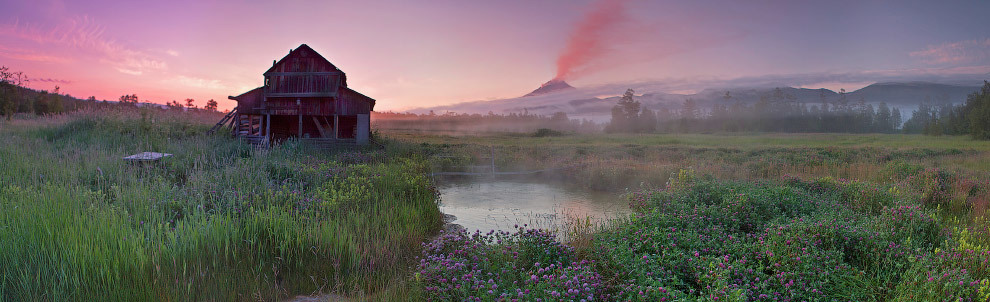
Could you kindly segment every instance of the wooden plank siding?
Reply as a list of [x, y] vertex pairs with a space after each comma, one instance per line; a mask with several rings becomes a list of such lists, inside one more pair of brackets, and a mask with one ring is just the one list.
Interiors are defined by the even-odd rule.
[[[359, 116], [367, 116], [374, 108], [375, 100], [348, 88], [346, 82], [346, 74], [304, 43], [271, 66], [264, 74], [264, 85], [238, 96], [229, 98], [238, 101], [238, 113], [244, 117], [238, 120], [236, 135], [255, 138], [259, 136], [269, 140], [280, 141], [290, 137], [348, 140], [353, 141], [357, 138], [362, 138], [360, 143], [367, 143], [365, 139], [370, 132], [369, 125], [358, 126], [359, 121], [369, 123], [366, 118], [361, 120]], [[357, 130], [369, 133], [358, 136]]]
[[265, 95], [269, 97], [336, 97], [341, 76], [341, 72], [321, 72], [317, 73], [266, 73], [266, 78]]
[[[269, 97], [263, 109], [259, 108], [261, 114], [292, 115], [299, 114], [300, 109], [303, 115], [321, 115], [325, 116], [336, 115], [344, 115], [367, 114], [371, 109], [368, 103], [358, 98], [349, 97], [343, 97], [343, 92], [341, 98], [293, 98]], [[300, 105], [296, 105], [296, 100], [300, 100]]]
[[249, 91], [238, 96], [229, 96], [228, 99], [236, 100], [238, 105], [238, 112], [241, 114], [258, 114], [258, 108], [260, 108], [263, 102], [264, 98], [263, 87], [259, 87]]

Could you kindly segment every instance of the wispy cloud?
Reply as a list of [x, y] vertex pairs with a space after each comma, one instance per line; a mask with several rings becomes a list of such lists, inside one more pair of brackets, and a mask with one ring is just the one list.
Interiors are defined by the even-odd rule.
[[32, 78], [28, 81], [33, 82], [51, 83], [62, 84], [70, 84], [73, 82], [71, 81], [62, 79], [46, 78]]
[[[105, 36], [104, 28], [91, 19], [85, 17], [68, 18], [58, 24], [48, 27], [37, 26], [32, 24], [22, 23], [17, 20], [11, 23], [0, 25], [0, 37], [34, 42], [40, 46], [55, 46], [68, 48], [73, 51], [86, 54], [93, 55], [102, 63], [108, 64], [123, 73], [139, 75], [149, 71], [167, 69], [167, 63], [146, 52], [132, 48]], [[39, 48], [35, 53], [35, 60], [55, 58], [50, 52]], [[18, 58], [17, 53], [4, 55], [13, 58]], [[31, 57], [20, 56], [21, 59], [30, 59]]]
[[142, 75], [143, 73], [142, 71], [138, 70], [134, 70], [125, 68], [117, 67], [116, 69], [117, 71], [125, 74], [134, 75]]
[[218, 90], [229, 90], [229, 86], [225, 84], [219, 80], [213, 79], [207, 79], [195, 77], [184, 76], [180, 75], [175, 78], [175, 81], [183, 85], [191, 87]]
[[60, 56], [38, 53], [38, 52], [20, 48], [11, 48], [0, 45], [0, 56], [12, 59], [19, 60], [39, 62], [50, 63], [66, 63], [70, 61], [69, 59]]
[[990, 38], [976, 39], [936, 45], [931, 45], [923, 50], [911, 52], [909, 56], [922, 58], [926, 63], [933, 64], [961, 64], [983, 62], [990, 60]]
[[870, 83], [885, 82], [896, 82], [927, 81], [947, 84], [970, 85], [978, 85], [984, 79], [990, 76], [990, 65], [936, 68], [886, 69], [867, 70], [846, 72], [826, 72], [791, 74], [774, 74], [733, 78], [685, 78], [660, 81], [666, 87], [699, 89], [719, 87], [727, 88], [738, 87], [776, 87], [780, 86], [805, 87], [810, 87], [824, 83], [839, 87], [848, 88]]

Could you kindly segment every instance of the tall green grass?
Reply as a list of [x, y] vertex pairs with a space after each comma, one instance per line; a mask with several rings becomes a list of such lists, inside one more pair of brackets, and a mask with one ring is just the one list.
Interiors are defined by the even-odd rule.
[[[318, 150], [291, 141], [271, 149], [257, 149], [221, 134], [211, 136], [203, 135], [217, 117], [136, 109], [132, 110], [88, 112], [30, 120], [12, 120], [0, 126], [0, 234], [0, 297], [10, 300], [214, 300], [278, 299], [300, 294], [329, 293], [365, 296], [401, 280], [422, 240], [436, 231], [442, 223], [435, 192], [426, 176], [426, 161], [401, 146], [380, 150]], [[126, 163], [121, 157], [145, 151], [172, 153], [173, 157], [145, 166]]]

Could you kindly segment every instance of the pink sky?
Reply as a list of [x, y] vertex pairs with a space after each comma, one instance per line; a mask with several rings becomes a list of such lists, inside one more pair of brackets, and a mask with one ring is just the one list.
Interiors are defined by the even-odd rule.
[[[261, 85], [263, 71], [298, 45], [308, 44], [348, 74], [348, 86], [378, 100], [377, 110], [382, 111], [521, 96], [557, 74], [556, 60], [593, 1], [550, 0], [546, 1], [397, 1], [68, 1], [54, 0], [22, 1], [0, 0], [0, 64], [30, 75], [32, 88], [51, 89], [56, 85], [74, 97], [116, 100], [120, 95], [136, 93], [141, 99], [157, 103], [194, 98], [201, 107], [210, 98], [218, 101], [222, 110], [234, 107], [228, 97]], [[978, 75], [990, 72], [990, 54], [985, 31], [988, 21], [975, 12], [986, 11], [986, 2], [959, 3], [949, 6], [923, 2], [894, 6], [888, 1], [842, 1], [826, 5], [768, 1], [690, 4], [631, 0], [626, 2], [620, 22], [602, 35], [603, 48], [581, 76], [567, 80], [576, 86], [632, 81], [699, 78], [720, 79], [795, 74], [876, 74], [898, 70], [930, 75], [932, 71], [965, 69]], [[819, 85], [850, 90], [869, 84], [870, 80], [830, 78]], [[810, 87], [818, 84], [795, 82], [794, 86]]]

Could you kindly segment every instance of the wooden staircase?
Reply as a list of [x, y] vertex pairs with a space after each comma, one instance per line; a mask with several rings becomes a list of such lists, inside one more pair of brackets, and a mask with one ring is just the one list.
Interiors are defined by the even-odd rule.
[[231, 124], [233, 124], [233, 120], [236, 115], [237, 110], [236, 106], [235, 108], [225, 115], [222, 120], [212, 127], [207, 133], [207, 134], [211, 134], [215, 133], [218, 129], [222, 128], [229, 120]]
[[319, 117], [315, 116], [312, 118], [314, 123], [317, 127], [321, 138], [336, 138], [336, 130], [333, 123], [324, 116]]
[[244, 136], [261, 135], [261, 123], [262, 117], [260, 116], [241, 115], [237, 121], [238, 125], [238, 131], [237, 136]]

